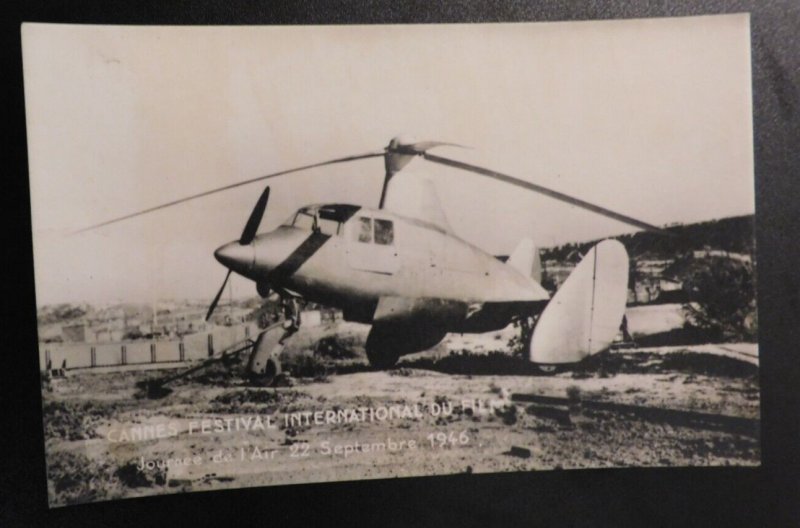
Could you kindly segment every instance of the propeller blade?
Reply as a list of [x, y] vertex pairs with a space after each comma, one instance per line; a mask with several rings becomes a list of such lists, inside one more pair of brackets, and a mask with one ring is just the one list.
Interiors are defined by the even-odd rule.
[[635, 227], [665, 235], [674, 236], [670, 232], [658, 227], [636, 219], [610, 210], [605, 208], [548, 188], [488, 169], [424, 152], [421, 156], [428, 161], [468, 171], [485, 176], [533, 191], [619, 221]]
[[205, 322], [209, 320], [219, 301], [222, 295], [228, 280], [231, 274], [232, 270], [229, 269], [223, 282], [221, 287], [210, 305], [205, 318]]
[[346, 162], [377, 157], [383, 157], [385, 154], [385, 150], [381, 150], [372, 152], [335, 159], [281, 171], [238, 182], [175, 200], [162, 204], [86, 227], [74, 232], [73, 234], [84, 232], [149, 213], [186, 202], [259, 181], [279, 176], [323, 166]]
[[254, 239], [264, 214], [268, 201], [270, 191], [270, 187], [268, 185], [259, 198], [249, 218], [240, 238], [239, 243], [243, 245], [249, 244]]

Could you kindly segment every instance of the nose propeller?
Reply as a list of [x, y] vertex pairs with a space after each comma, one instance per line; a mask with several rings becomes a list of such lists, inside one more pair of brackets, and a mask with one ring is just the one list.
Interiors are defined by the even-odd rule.
[[208, 309], [205, 319], [207, 321], [209, 320], [219, 301], [229, 278], [232, 272], [233, 271], [229, 269], [221, 286]]
[[239, 240], [239, 244], [244, 245], [250, 244], [254, 239], [266, 209], [270, 192], [270, 187], [267, 186], [259, 198], [251, 214]]
[[208, 321], [213, 313], [219, 301], [231, 274], [233, 270], [241, 269], [250, 264], [253, 254], [252, 248], [248, 247], [253, 241], [265, 213], [271, 189], [267, 186], [259, 198], [244, 228], [239, 240], [225, 245], [216, 250], [214, 254], [216, 259], [222, 264], [227, 267], [228, 271], [221, 286], [208, 309], [205, 320]]

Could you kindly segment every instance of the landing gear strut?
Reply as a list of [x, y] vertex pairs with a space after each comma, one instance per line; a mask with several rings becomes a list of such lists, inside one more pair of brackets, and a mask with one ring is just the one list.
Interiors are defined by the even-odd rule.
[[274, 324], [260, 333], [256, 341], [247, 366], [247, 377], [252, 384], [264, 386], [271, 385], [282, 372], [279, 357], [287, 342], [299, 329], [301, 320], [299, 307], [296, 299], [291, 297], [283, 297], [281, 301], [283, 313], [285, 318], [283, 322]]

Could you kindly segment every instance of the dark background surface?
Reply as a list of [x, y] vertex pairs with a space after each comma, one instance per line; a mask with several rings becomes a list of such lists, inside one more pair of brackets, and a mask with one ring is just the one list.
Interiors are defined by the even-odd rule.
[[[74, 2], [51, 0], [13, 3], [2, 8], [7, 16], [2, 39], [5, 138], [10, 170], [3, 175], [4, 262], [11, 265], [3, 277], [3, 326], [6, 346], [2, 352], [0, 435], [7, 445], [0, 454], [0, 526], [120, 526], [286, 524], [434, 525], [505, 525], [516, 524], [584, 526], [655, 525], [717, 526], [732, 523], [736, 525], [800, 526], [800, 353], [797, 348], [800, 327], [800, 262], [797, 239], [800, 204], [800, 119], [800, 2], [793, 1], [615, 2], [532, 2], [510, 1], [433, 3], [366, 0], [358, 2], [234, 2], [219, 0], [180, 2], [101, 0]], [[37, 354], [36, 325], [19, 25], [22, 21], [107, 24], [276, 24], [435, 23], [578, 20], [751, 12], [757, 215], [757, 241], [762, 400], [762, 468], [632, 469], [565, 471], [516, 474], [467, 475], [260, 488], [135, 499], [48, 510]]]

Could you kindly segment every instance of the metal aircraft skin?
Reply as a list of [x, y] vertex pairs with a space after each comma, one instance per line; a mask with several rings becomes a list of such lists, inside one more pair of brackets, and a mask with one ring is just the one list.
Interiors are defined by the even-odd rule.
[[[515, 319], [541, 315], [528, 350], [531, 361], [547, 364], [573, 363], [608, 347], [616, 334], [624, 312], [627, 289], [628, 256], [622, 244], [613, 240], [602, 241], [589, 251], [552, 300], [540, 283], [538, 250], [525, 238], [505, 263], [458, 237], [449, 225], [429, 179], [408, 187], [413, 170], [405, 168], [416, 158], [467, 171], [526, 189], [642, 229], [663, 233], [662, 228], [515, 177], [426, 152], [432, 148], [451, 144], [397, 137], [384, 149], [277, 172], [182, 198], [86, 228], [93, 229], [243, 185], [312, 168], [370, 158], [383, 157], [386, 170], [378, 208], [336, 203], [305, 206], [270, 233], [256, 234], [269, 201], [269, 186], [260, 196], [239, 239], [218, 248], [214, 257], [229, 271], [208, 312], [208, 319], [216, 306], [232, 271], [254, 281], [263, 298], [275, 291], [283, 297], [298, 297], [341, 309], [346, 320], [372, 324], [365, 348], [371, 364], [381, 368], [393, 366], [400, 356], [430, 348], [440, 342], [447, 332], [478, 333], [502, 329]], [[263, 373], [273, 338], [262, 332], [250, 360], [254, 373]]]
[[247, 246], [234, 241], [218, 249], [214, 256], [226, 267], [260, 285], [262, 291], [272, 290], [298, 295], [307, 300], [342, 309], [346, 320], [377, 325], [382, 333], [380, 348], [389, 346], [400, 355], [427, 349], [442, 340], [447, 332], [478, 333], [505, 328], [517, 314], [538, 314], [549, 300], [549, 293], [530, 276], [473, 246], [435, 225], [382, 210], [343, 204], [328, 204], [303, 207], [283, 225], [269, 233], [257, 235]]

